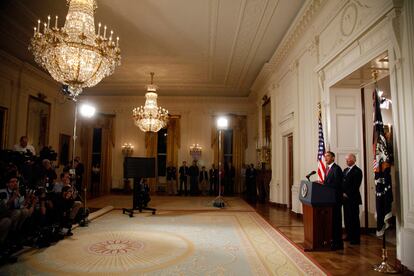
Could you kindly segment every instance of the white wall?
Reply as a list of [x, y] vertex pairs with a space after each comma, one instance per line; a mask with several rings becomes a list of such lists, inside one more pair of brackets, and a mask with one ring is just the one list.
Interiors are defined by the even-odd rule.
[[298, 189], [300, 181], [308, 171], [317, 169], [316, 157], [317, 151], [317, 121], [316, 105], [319, 100], [322, 106], [325, 140], [328, 148], [331, 142], [327, 136], [331, 131], [332, 126], [329, 114], [331, 107], [329, 103], [330, 87], [377, 56], [387, 51], [390, 59], [390, 75], [396, 143], [396, 172], [398, 181], [396, 193], [397, 213], [397, 258], [410, 269], [414, 270], [414, 190], [413, 186], [414, 172], [411, 168], [414, 163], [414, 150], [412, 140], [414, 136], [414, 57], [412, 49], [414, 48], [414, 1], [368, 0], [357, 1], [343, 0], [331, 0], [329, 1], [307, 1], [290, 28], [273, 56], [263, 68], [253, 86], [251, 96], [255, 96], [258, 115], [260, 111], [260, 100], [265, 94], [276, 100], [272, 107], [272, 143], [273, 153], [272, 166], [271, 201], [286, 204], [286, 182], [283, 171], [284, 162], [282, 136], [291, 131], [294, 136], [294, 162], [293, 211], [301, 213], [301, 205], [298, 199]]
[[49, 135], [49, 144], [56, 150], [58, 150], [60, 133], [72, 135], [73, 123], [73, 103], [66, 100], [62, 97], [59, 91], [59, 85], [46, 74], [38, 69], [13, 57], [0, 50], [0, 106], [8, 108], [7, 148], [12, 148], [14, 144], [18, 143], [20, 137], [26, 135], [28, 102], [30, 95], [37, 97], [38, 92], [44, 94], [46, 97], [45, 101], [51, 104], [51, 109]]
[[[202, 154], [199, 164], [210, 168], [214, 158], [211, 143], [212, 116], [220, 114], [235, 114], [247, 116], [248, 139], [248, 147], [246, 150], [246, 162], [251, 163], [255, 163], [256, 154], [255, 149], [256, 117], [254, 105], [250, 102], [248, 98], [200, 97], [176, 97], [160, 96], [158, 99], [158, 105], [168, 109], [170, 114], [175, 115], [181, 115], [181, 147], [178, 153], [178, 159], [179, 165], [183, 161], [191, 162], [192, 159], [189, 153], [189, 147], [193, 144], [198, 143], [202, 148]], [[123, 188], [122, 171], [122, 166], [123, 158], [121, 150], [121, 146], [125, 143], [131, 143], [134, 147], [134, 151], [133, 156], [145, 156], [145, 135], [139, 128], [135, 126], [132, 117], [132, 110], [133, 108], [144, 104], [144, 97], [112, 96], [90, 96], [83, 99], [96, 104], [98, 112], [112, 114], [116, 114], [115, 123], [115, 147], [113, 151], [113, 177], [112, 188]]]

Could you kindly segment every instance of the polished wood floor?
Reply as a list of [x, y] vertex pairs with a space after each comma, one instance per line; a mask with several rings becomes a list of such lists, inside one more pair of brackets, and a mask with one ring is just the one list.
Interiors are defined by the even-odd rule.
[[[361, 245], [350, 245], [346, 241], [344, 250], [339, 251], [319, 252], [307, 252], [314, 260], [333, 275], [383, 275], [372, 270], [373, 265], [379, 263], [381, 254], [382, 245], [382, 241], [373, 235], [361, 235]], [[286, 209], [271, 206], [267, 204], [251, 203], [258, 213], [274, 227], [282, 233], [289, 239], [295, 243], [303, 249], [304, 235], [302, 219], [293, 214]], [[390, 264], [394, 264], [396, 251], [395, 244], [387, 243]], [[412, 272], [406, 271], [397, 275], [414, 275]]]

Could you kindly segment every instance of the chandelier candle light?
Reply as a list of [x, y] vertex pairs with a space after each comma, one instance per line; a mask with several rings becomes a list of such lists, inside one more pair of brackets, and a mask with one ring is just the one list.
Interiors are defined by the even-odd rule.
[[68, 85], [68, 90], [73, 100], [82, 92], [83, 88], [95, 86], [105, 77], [113, 74], [115, 67], [119, 65], [121, 60], [118, 36], [115, 41], [112, 29], [107, 37], [107, 27], [103, 26], [103, 35], [101, 32], [101, 23], [98, 24], [98, 29], [97, 34], [95, 31], [94, 12], [97, 7], [96, 0], [66, 0], [69, 8], [64, 27], [58, 28], [58, 16], [55, 17], [55, 21], [53, 26], [50, 25], [51, 17], [48, 15], [47, 22], [43, 23], [43, 33], [41, 27], [42, 22], [38, 19], [37, 27], [34, 27], [34, 33], [29, 46], [29, 50], [33, 53], [35, 61], [41, 66], [48, 71], [55, 80], [65, 85]]
[[202, 151], [202, 147], [198, 144], [192, 144], [194, 145], [190, 146], [190, 154], [194, 160], [198, 160], [201, 156]]
[[158, 96], [156, 92], [158, 87], [155, 85], [153, 83], [154, 72], [151, 72], [151, 84], [146, 86], [147, 92], [145, 95], [146, 99], [145, 106], [141, 106], [133, 109], [133, 117], [135, 125], [139, 127], [142, 131], [147, 132], [158, 132], [162, 128], [166, 127], [168, 120], [168, 110], [158, 106], [157, 103], [157, 98]]

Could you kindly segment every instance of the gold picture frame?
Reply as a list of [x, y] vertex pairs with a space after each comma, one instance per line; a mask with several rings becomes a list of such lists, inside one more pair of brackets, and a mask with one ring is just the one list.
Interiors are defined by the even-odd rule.
[[0, 106], [0, 150], [2, 150], [6, 149], [7, 145], [8, 129], [8, 108]]
[[43, 97], [39, 97], [29, 96], [28, 102], [27, 115], [26, 136], [28, 137], [29, 143], [35, 147], [36, 152], [41, 152], [42, 148], [49, 145], [50, 113], [51, 115], [51, 104], [45, 101]]

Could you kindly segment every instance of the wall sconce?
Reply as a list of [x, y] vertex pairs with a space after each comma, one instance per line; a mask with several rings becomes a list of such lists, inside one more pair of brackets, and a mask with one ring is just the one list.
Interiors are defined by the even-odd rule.
[[194, 160], [198, 160], [201, 156], [202, 151], [202, 147], [198, 144], [192, 144], [194, 145], [190, 146], [190, 154]]
[[134, 148], [134, 146], [130, 143], [124, 143], [124, 145], [122, 147], [122, 154], [126, 157], [130, 156], [131, 155], [132, 155]]
[[268, 165], [271, 161], [271, 148], [268, 146], [263, 146], [261, 150], [261, 162], [263, 163], [267, 163]]
[[261, 148], [257, 148], [256, 150], [256, 154], [257, 160], [259, 164], [264, 163], [270, 164], [271, 160], [271, 148], [268, 146], [262, 146]]

